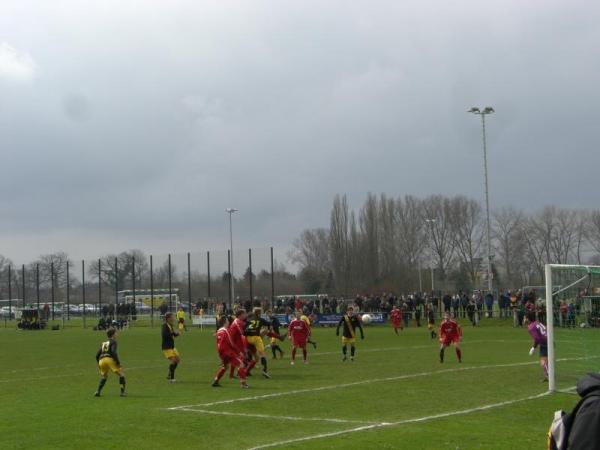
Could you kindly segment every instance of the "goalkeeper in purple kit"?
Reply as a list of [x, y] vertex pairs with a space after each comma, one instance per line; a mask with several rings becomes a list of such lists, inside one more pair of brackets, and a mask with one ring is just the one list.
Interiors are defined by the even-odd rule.
[[529, 352], [529, 356], [533, 356], [535, 350], [539, 345], [540, 364], [544, 372], [544, 377], [543, 382], [548, 381], [548, 351], [546, 327], [540, 322], [536, 320], [535, 312], [531, 311], [526, 314], [526, 322], [528, 325], [528, 331], [533, 340], [533, 344]]

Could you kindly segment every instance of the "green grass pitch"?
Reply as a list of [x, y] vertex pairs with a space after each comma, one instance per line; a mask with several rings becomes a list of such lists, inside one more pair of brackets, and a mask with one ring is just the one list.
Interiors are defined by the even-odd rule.
[[[127, 376], [128, 398], [119, 398], [117, 377], [111, 375], [101, 398], [92, 397], [98, 381], [95, 353], [105, 333], [73, 327], [57, 331], [19, 331], [9, 328], [0, 328], [2, 371], [0, 378], [0, 449], [173, 448], [247, 449], [275, 444], [271, 448], [484, 449], [545, 448], [545, 434], [555, 410], [572, 408], [578, 398], [571, 394], [556, 394], [518, 401], [545, 392], [537, 357], [529, 358], [530, 340], [525, 329], [485, 324], [477, 329], [464, 324], [463, 363], [458, 365], [452, 348], [447, 351], [445, 364], [439, 364], [437, 341], [430, 340], [426, 328], [409, 328], [396, 337], [388, 326], [365, 328], [366, 340], [359, 341], [356, 361], [342, 363], [339, 339], [332, 328], [315, 328], [313, 335], [319, 346], [316, 351], [309, 349], [309, 364], [289, 364], [289, 342], [284, 342], [285, 360], [268, 361], [272, 379], [264, 380], [256, 369], [248, 390], [240, 389], [237, 381], [224, 377], [220, 390], [209, 386], [218, 365], [212, 329], [191, 329], [176, 342], [183, 360], [177, 372], [178, 384], [167, 384], [167, 363], [160, 350], [160, 328], [138, 327], [119, 333], [119, 352]], [[557, 357], [576, 355], [582, 333], [588, 333], [585, 341], [598, 350], [598, 331], [560, 331], [558, 337], [564, 339], [566, 347], [557, 349]]]

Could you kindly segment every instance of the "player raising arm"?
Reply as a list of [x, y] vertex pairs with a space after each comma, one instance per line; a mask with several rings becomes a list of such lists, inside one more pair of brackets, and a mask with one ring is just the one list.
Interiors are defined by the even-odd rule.
[[245, 363], [232, 339], [228, 326], [228, 322], [227, 317], [223, 316], [219, 319], [218, 323], [219, 328], [215, 334], [216, 336], [217, 351], [221, 360], [221, 364], [213, 380], [212, 387], [220, 387], [219, 381], [226, 371], [228, 366], [237, 367], [242, 388], [248, 388], [246, 380], [246, 370], [244, 366]]
[[533, 340], [533, 344], [529, 352], [529, 356], [533, 356], [535, 350], [539, 345], [540, 364], [543, 370], [544, 374], [543, 382], [548, 381], [548, 357], [547, 336], [546, 327], [540, 322], [536, 320], [535, 313], [534, 311], [528, 311], [525, 318], [525, 323], [528, 324], [528, 331]]
[[460, 347], [460, 341], [462, 336], [462, 332], [461, 328], [455, 320], [450, 318], [450, 315], [447, 311], [444, 315], [444, 319], [441, 324], [439, 329], [440, 343], [440, 363], [444, 363], [444, 349], [454, 343], [457, 359], [460, 364], [462, 361], [462, 353]]
[[288, 326], [288, 336], [291, 340], [292, 350], [291, 354], [292, 358], [291, 365], [294, 365], [296, 352], [298, 347], [302, 349], [304, 363], [307, 364], [307, 353], [306, 346], [310, 333], [310, 329], [305, 321], [301, 320], [301, 312], [296, 310], [295, 317]]
[[336, 332], [336, 336], [339, 336], [339, 329], [343, 324], [342, 345], [343, 361], [347, 361], [347, 345], [350, 344], [351, 348], [351, 361], [354, 361], [355, 354], [356, 334], [356, 328], [360, 329], [361, 339], [364, 339], [364, 333], [360, 322], [358, 318], [355, 314], [352, 306], [347, 307], [347, 313], [341, 318], [337, 326]]
[[119, 380], [121, 391], [120, 396], [126, 397], [125, 386], [126, 383], [123, 369], [122, 369], [117, 352], [117, 329], [112, 328], [107, 331], [108, 340], [102, 343], [96, 355], [96, 361], [97, 361], [101, 377], [97, 391], [95, 393], [95, 397], [100, 397], [103, 388], [107, 380], [110, 371], [119, 375]]
[[180, 335], [178, 332], [174, 330], [174, 318], [172, 312], [167, 312], [164, 317], [164, 322], [161, 329], [162, 343], [162, 350], [163, 354], [170, 362], [168, 375], [167, 378], [171, 383], [175, 383], [175, 371], [180, 361], [180, 355], [175, 347], [174, 338]]

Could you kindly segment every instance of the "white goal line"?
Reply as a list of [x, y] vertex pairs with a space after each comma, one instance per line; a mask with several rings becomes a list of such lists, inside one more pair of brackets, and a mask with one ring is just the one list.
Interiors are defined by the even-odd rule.
[[257, 450], [313, 440], [339, 436], [346, 434], [392, 426], [397, 426], [407, 424], [424, 422], [453, 416], [469, 414], [475, 412], [484, 411], [517, 403], [537, 399], [549, 395], [549, 391], [539, 394], [530, 396], [501, 402], [484, 405], [468, 409], [451, 411], [434, 415], [426, 416], [418, 418], [408, 419], [392, 422], [385, 422], [357, 427], [339, 431], [316, 434], [297, 438], [274, 442], [253, 447], [247, 450]]

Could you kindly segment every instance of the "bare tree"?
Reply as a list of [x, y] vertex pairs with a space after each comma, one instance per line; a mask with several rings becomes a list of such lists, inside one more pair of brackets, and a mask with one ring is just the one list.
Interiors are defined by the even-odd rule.
[[331, 267], [333, 272], [335, 284], [337, 288], [347, 292], [350, 273], [349, 234], [349, 210], [346, 196], [341, 197], [336, 194], [331, 213], [329, 239], [329, 243], [331, 255]]
[[481, 206], [477, 201], [461, 196], [451, 199], [449, 220], [452, 232], [453, 244], [460, 262], [463, 267], [468, 270], [469, 276], [473, 285], [477, 284], [481, 267], [481, 247], [484, 234], [482, 210]]
[[434, 195], [423, 200], [424, 219], [433, 219], [428, 226], [428, 244], [443, 279], [452, 263], [455, 252], [455, 241], [453, 237], [453, 232], [451, 224], [452, 208], [452, 203], [450, 199], [439, 195]]
[[364, 257], [369, 286], [375, 286], [379, 280], [380, 276], [379, 252], [380, 250], [379, 233], [378, 216], [378, 204], [377, 199], [373, 194], [369, 193], [365, 202], [360, 211], [359, 218], [360, 227], [364, 240]]

